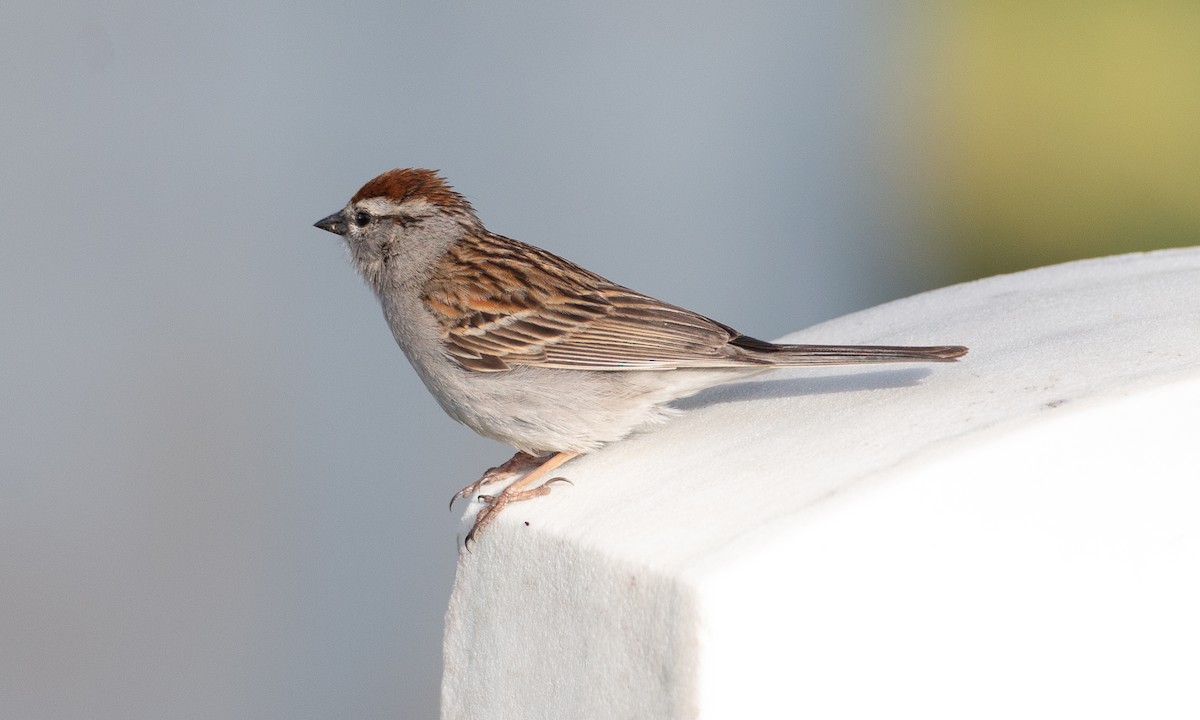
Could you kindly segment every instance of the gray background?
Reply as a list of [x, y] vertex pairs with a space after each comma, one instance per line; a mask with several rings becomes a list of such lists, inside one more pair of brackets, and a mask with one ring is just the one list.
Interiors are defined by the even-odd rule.
[[376, 173], [397, 166], [439, 167], [471, 201], [491, 229], [556, 251], [616, 280], [768, 337], [944, 282], [913, 231], [904, 193], [905, 151], [890, 119], [906, 112], [902, 89], [921, 37], [908, 20], [875, 3], [735, 2], [287, 3], [5, 2], [0, 6], [0, 244], [0, 715], [7, 718], [433, 718], [437, 704], [442, 614], [454, 572], [458, 514], [445, 511], [449, 495], [510, 453], [444, 418], [395, 347], [372, 297], [352, 273], [335, 238], [310, 227]]

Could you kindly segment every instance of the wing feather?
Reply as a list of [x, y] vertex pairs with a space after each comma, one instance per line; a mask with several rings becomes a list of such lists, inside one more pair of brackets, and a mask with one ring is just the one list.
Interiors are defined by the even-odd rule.
[[423, 291], [425, 305], [438, 320], [446, 353], [464, 367], [482, 372], [501, 371], [522, 365], [552, 368], [623, 371], [688, 367], [719, 367], [755, 364], [755, 359], [729, 344], [739, 334], [721, 323], [623, 287], [543, 250], [501, 236], [489, 235], [455, 243], [437, 265]]

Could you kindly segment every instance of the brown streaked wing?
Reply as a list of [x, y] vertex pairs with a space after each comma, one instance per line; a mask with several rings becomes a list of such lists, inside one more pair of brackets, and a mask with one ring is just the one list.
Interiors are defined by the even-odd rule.
[[727, 345], [737, 332], [700, 315], [624, 288], [550, 253], [506, 238], [491, 235], [453, 245], [434, 271], [424, 290], [425, 304], [441, 323], [446, 352], [465, 368], [483, 372], [507, 370], [516, 365], [589, 370], [631, 370], [734, 366], [754, 362]]
[[586, 325], [575, 328], [569, 337], [544, 347], [545, 359], [537, 364], [547, 367], [611, 370], [665, 369], [688, 367], [716, 367], [752, 364], [753, 360], [729, 347], [728, 342], [738, 334], [734, 330], [703, 316], [616, 285], [608, 285], [601, 293], [613, 306], [612, 312]]

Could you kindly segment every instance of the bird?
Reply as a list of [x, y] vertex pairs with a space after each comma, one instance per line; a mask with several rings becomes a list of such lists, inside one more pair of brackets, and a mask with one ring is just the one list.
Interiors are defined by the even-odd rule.
[[541, 248], [489, 231], [468, 201], [435, 170], [400, 167], [383, 173], [364, 184], [344, 207], [313, 224], [341, 237], [354, 267], [377, 297], [393, 337], [433, 397], [448, 415], [483, 436], [511, 446], [517, 452], [506, 462], [489, 470], [450, 499], [469, 498], [488, 484], [508, 482], [498, 493], [477, 496], [482, 506], [463, 543], [467, 548], [507, 505], [546, 495], [555, 483], [570, 481], [552, 475], [564, 462], [664, 422], [681, 411], [669, 404], [704, 389], [782, 367], [954, 361], [968, 352], [958, 345], [923, 346], [795, 345], [770, 343], [743, 334], [721, 322], [623, 286]]

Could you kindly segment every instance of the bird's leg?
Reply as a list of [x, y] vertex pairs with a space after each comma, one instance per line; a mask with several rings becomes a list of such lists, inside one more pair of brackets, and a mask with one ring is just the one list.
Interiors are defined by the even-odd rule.
[[514, 456], [501, 465], [488, 469], [480, 479], [462, 489], [451, 498], [450, 504], [451, 510], [455, 501], [460, 498], [468, 499], [485, 485], [493, 483], [512, 479], [536, 469], [546, 458], [519, 451]]
[[464, 542], [465, 547], [492, 521], [507, 504], [526, 500], [550, 493], [550, 485], [558, 481], [569, 482], [562, 478], [551, 478], [534, 487], [530, 487], [561, 465], [579, 454], [574, 452], [561, 452], [544, 459], [538, 458], [541, 462], [538, 466], [494, 496], [480, 496], [487, 505], [478, 514], [475, 521]]

